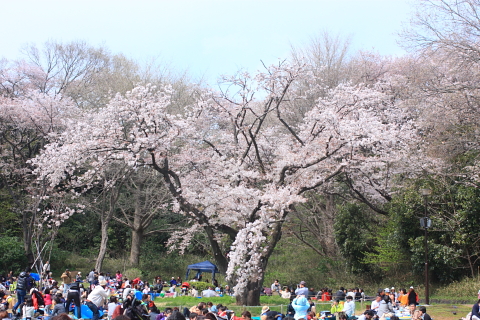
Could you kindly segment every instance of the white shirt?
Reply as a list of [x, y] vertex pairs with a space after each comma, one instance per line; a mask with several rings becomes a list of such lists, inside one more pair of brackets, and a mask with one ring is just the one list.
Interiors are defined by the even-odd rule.
[[381, 302], [377, 302], [375, 299], [374, 302], [373, 300], [371, 304], [371, 308], [373, 311], [377, 311], [379, 307], [380, 303]]
[[108, 316], [112, 317], [110, 316], [112, 316], [114, 311], [117, 306], [117, 304], [113, 302], [110, 302], [108, 305]]
[[353, 300], [348, 300], [350, 301], [345, 302], [344, 306], [343, 311], [349, 317], [353, 316], [355, 313], [355, 302], [354, 304]]
[[97, 285], [88, 296], [86, 300], [90, 300], [93, 303], [98, 307], [102, 306], [104, 304], [104, 300], [108, 298], [109, 294], [109, 293], [108, 289], [104, 289], [101, 285]]
[[202, 292], [203, 297], [214, 297], [219, 295], [214, 291], [210, 289], [207, 289]]
[[194, 297], [198, 297], [198, 290], [194, 289], [191, 290], [191, 295]]
[[127, 296], [129, 295], [132, 290], [132, 288], [125, 288], [123, 291], [122, 297], [124, 301], [125, 299], [126, 301]]

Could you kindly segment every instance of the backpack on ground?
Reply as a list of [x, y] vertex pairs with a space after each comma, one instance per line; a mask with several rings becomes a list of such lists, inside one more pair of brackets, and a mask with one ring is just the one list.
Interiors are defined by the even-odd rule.
[[32, 299], [34, 303], [35, 308], [37, 309], [41, 306], [45, 306], [44, 298], [42, 294], [42, 293], [37, 290], [33, 290], [32, 294]]
[[139, 300], [135, 299], [130, 303], [128, 303], [124, 306], [125, 312], [124, 310], [124, 315], [128, 316], [131, 320], [149, 320], [149, 317], [148, 312], [143, 304]]

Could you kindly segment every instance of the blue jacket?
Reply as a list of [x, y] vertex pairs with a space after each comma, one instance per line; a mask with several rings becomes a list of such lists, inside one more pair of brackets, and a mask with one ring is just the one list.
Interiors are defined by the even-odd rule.
[[292, 307], [294, 308], [295, 312], [294, 319], [297, 320], [301, 318], [307, 319], [307, 311], [310, 307], [310, 305], [308, 302], [307, 298], [303, 297], [296, 297], [292, 302]]

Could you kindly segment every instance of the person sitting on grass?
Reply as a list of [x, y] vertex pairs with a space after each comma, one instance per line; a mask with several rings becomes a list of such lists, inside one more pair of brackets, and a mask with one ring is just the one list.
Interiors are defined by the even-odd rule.
[[241, 317], [245, 320], [252, 320], [252, 317], [250, 312], [248, 311], [244, 311], [241, 315]]
[[353, 317], [355, 314], [355, 301], [354, 303], [353, 298], [350, 294], [349, 296], [346, 296], [346, 301], [344, 305], [343, 311], [347, 316], [349, 318]]
[[270, 309], [267, 305], [262, 308], [260, 320], [265, 320], [269, 317], [273, 317], [272, 318], [281, 320], [283, 317], [283, 316], [280, 312], [271, 310]]
[[[430, 316], [426, 312], [426, 308], [425, 306], [421, 306], [418, 308], [419, 314], [419, 318], [423, 320], [432, 320]], [[478, 303], [477, 304], [478, 306]]]
[[53, 309], [51, 314], [52, 316], [56, 316], [67, 312], [66, 311], [64, 304], [63, 304], [58, 296], [57, 296], [52, 299], [52, 303]]
[[409, 305], [409, 313], [411, 318], [414, 319], [417, 312], [416, 308], [416, 304], [414, 303], [413, 303]]
[[[375, 314], [373, 310], [367, 310], [360, 316], [359, 316], [357, 320], [372, 320], [374, 318]], [[393, 318], [389, 319], [392, 320], [392, 319]]]
[[377, 314], [378, 317], [382, 317], [385, 314], [394, 313], [392, 304], [388, 295], [385, 295], [381, 301], [378, 309]]
[[469, 320], [480, 320], [480, 299], [473, 305], [471, 313], [471, 319], [466, 319]]

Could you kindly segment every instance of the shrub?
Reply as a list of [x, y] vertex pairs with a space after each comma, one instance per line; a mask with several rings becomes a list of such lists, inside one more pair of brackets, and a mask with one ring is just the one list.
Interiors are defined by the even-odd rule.
[[133, 279], [139, 277], [141, 278], [142, 276], [142, 271], [140, 269], [134, 268], [130, 268], [125, 271], [125, 276], [129, 279]]
[[14, 271], [15, 274], [17, 274], [21, 271], [23, 271], [28, 264], [23, 246], [23, 241], [16, 237], [0, 237], [0, 270]]
[[189, 282], [191, 286], [195, 286], [196, 289], [200, 292], [207, 289], [209, 286], [213, 286], [209, 283], [205, 282]]

